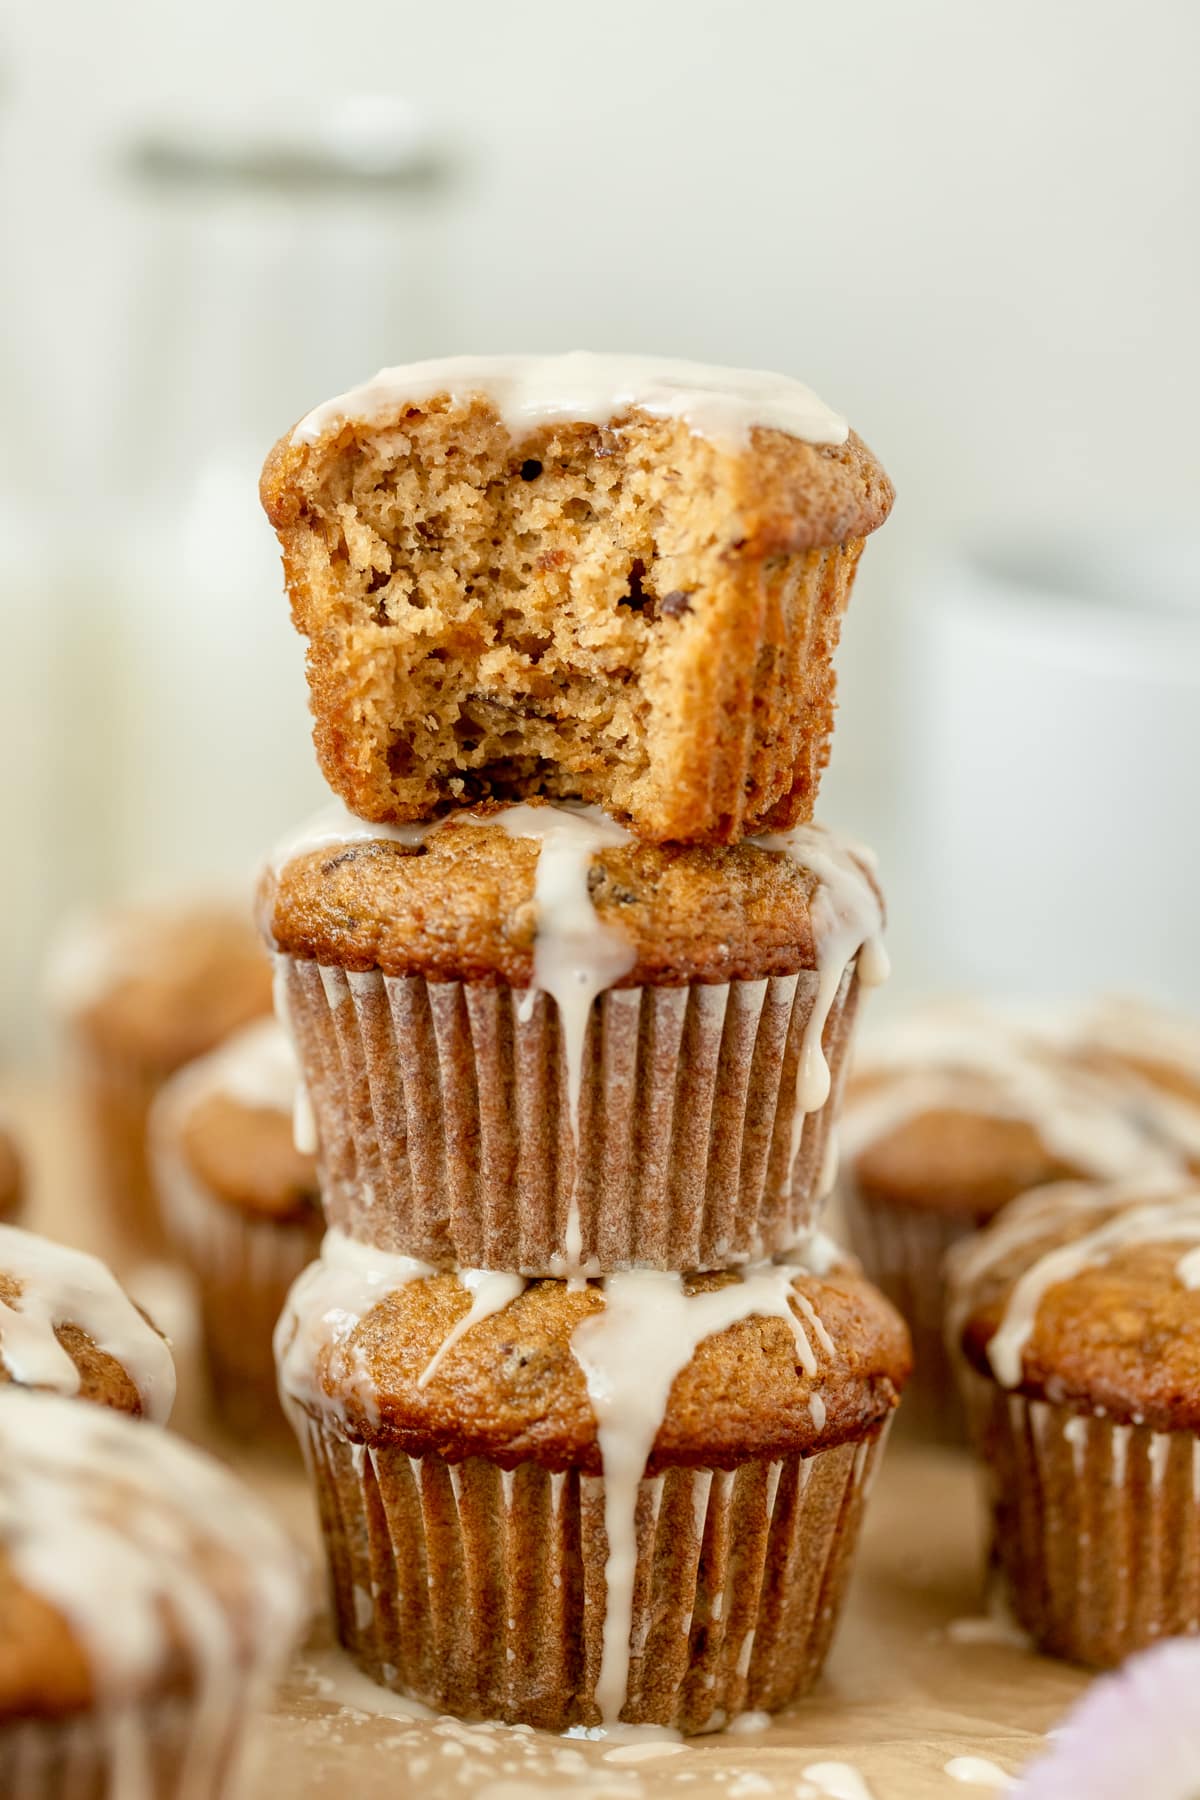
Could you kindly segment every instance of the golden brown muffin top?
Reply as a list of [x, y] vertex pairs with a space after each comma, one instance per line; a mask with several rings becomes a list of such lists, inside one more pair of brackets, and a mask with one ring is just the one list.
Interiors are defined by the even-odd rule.
[[[396, 1444], [415, 1456], [433, 1452], [451, 1460], [479, 1454], [508, 1467], [526, 1461], [597, 1474], [603, 1469], [596, 1417], [572, 1339], [582, 1325], [605, 1312], [607, 1284], [592, 1282], [577, 1289], [556, 1281], [516, 1282], [517, 1296], [452, 1343], [423, 1387], [421, 1378], [469, 1310], [472, 1299], [455, 1274], [433, 1274], [408, 1282], [364, 1310], [349, 1334], [340, 1314], [335, 1343], [321, 1319], [329, 1292], [297, 1283], [277, 1337], [285, 1390], [316, 1416], [332, 1416], [354, 1441]], [[747, 1316], [702, 1340], [673, 1383], [647, 1465], [649, 1474], [671, 1466], [731, 1468], [750, 1460], [805, 1454], [859, 1438], [890, 1415], [911, 1368], [908, 1333], [893, 1307], [859, 1275], [845, 1270], [822, 1277], [793, 1271], [791, 1313], [805, 1335], [805, 1352], [782, 1316]], [[740, 1281], [738, 1274], [681, 1277], [633, 1275], [609, 1281], [644, 1282], [645, 1305], [655, 1305], [656, 1284], [682, 1282], [686, 1296], [710, 1295]]]
[[52, 977], [56, 1000], [93, 1051], [139, 1064], [150, 1074], [163, 1075], [210, 1049], [240, 1025], [271, 1010], [271, 971], [249, 919], [238, 908], [217, 903], [129, 907], [86, 922], [64, 941]]
[[170, 1414], [175, 1392], [175, 1371], [168, 1342], [98, 1258], [9, 1225], [0, 1225], [0, 1384], [49, 1391], [164, 1423]]
[[1022, 1197], [980, 1235], [958, 1247], [948, 1259], [950, 1340], [977, 1370], [1030, 1397], [1105, 1414], [1118, 1423], [1146, 1423], [1155, 1429], [1200, 1431], [1200, 1187], [1181, 1177], [1176, 1182], [1135, 1180], [1122, 1184], [1058, 1184]]
[[239, 1030], [208, 1055], [189, 1064], [172, 1076], [156, 1099], [151, 1118], [151, 1139], [164, 1181], [171, 1180], [171, 1165], [177, 1158], [193, 1182], [219, 1202], [283, 1223], [305, 1221], [314, 1217], [319, 1201], [315, 1158], [295, 1147], [293, 1122], [298, 1078], [294, 1055], [285, 1031], [274, 1018], [263, 1018]]
[[295, 1641], [306, 1612], [296, 1552], [256, 1499], [210, 1458], [171, 1435], [99, 1408], [80, 1407], [58, 1397], [0, 1392], [0, 1719], [63, 1718], [106, 1704], [187, 1695], [276, 1673]]
[[926, 1210], [981, 1224], [1030, 1187], [1067, 1179], [1115, 1179], [1140, 1172], [1165, 1173], [1186, 1167], [1186, 1145], [1114, 1064], [1102, 1068], [1081, 1054], [1068, 1021], [1038, 1021], [976, 1005], [941, 1004], [917, 1009], [858, 1046], [843, 1117], [842, 1148], [847, 1173], [867, 1205]]
[[[662, 360], [573, 354], [562, 357], [454, 358], [382, 371], [372, 381], [316, 409], [276, 443], [265, 462], [260, 489], [263, 505], [277, 531], [292, 526], [333, 460], [379, 435], [393, 434], [415, 419], [447, 414], [518, 468], [532, 460], [550, 461], [581, 439], [593, 439], [601, 457], [624, 438], [641, 431], [676, 447], [676, 460], [699, 489], [728, 484], [728, 517], [723, 520], [728, 549], [749, 559], [834, 544], [872, 532], [886, 519], [894, 497], [887, 475], [862, 441], [809, 391], [785, 377]], [[538, 402], [547, 382], [558, 391], [551, 415]]]
[[[415, 844], [386, 838], [332, 844], [297, 855], [262, 877], [258, 915], [264, 935], [281, 951], [353, 970], [380, 968], [389, 975], [530, 985], [539, 917], [535, 893], [540, 844], [489, 822], [505, 810], [486, 807], [450, 817]], [[879, 923], [878, 890], [868, 865], [816, 826], [795, 833], [796, 855], [746, 842], [730, 847], [653, 846], [633, 840], [599, 850], [592, 856], [586, 885], [598, 922], [628, 938], [634, 961], [614, 987], [756, 979], [817, 967], [812, 904], [819, 878], [804, 858], [805, 831], [835, 856], [867, 897]]]
[[9, 1221], [19, 1212], [24, 1190], [24, 1173], [21, 1158], [12, 1135], [0, 1126], [0, 1221]]

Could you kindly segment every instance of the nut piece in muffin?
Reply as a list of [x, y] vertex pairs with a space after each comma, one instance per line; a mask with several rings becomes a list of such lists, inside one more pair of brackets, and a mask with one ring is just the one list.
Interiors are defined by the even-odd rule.
[[857, 1274], [773, 1264], [695, 1278], [641, 1270], [578, 1286], [495, 1274], [468, 1284], [330, 1234], [321, 1261], [298, 1281], [276, 1334], [280, 1379], [317, 1488], [337, 1628], [344, 1644], [372, 1677], [445, 1710], [556, 1729], [624, 1720], [699, 1731], [747, 1709], [778, 1709], [812, 1686], [826, 1653], [854, 1550], [866, 1487], [911, 1360], [899, 1315]]
[[784, 828], [811, 816], [833, 722], [833, 654], [864, 538], [887, 518], [893, 489], [871, 452], [804, 386], [782, 377], [647, 358], [575, 356], [456, 358], [394, 368], [311, 413], [272, 450], [262, 475], [262, 501], [280, 539], [294, 620], [306, 638], [317, 753], [328, 782], [358, 816], [404, 822], [477, 800], [515, 801], [537, 794], [601, 805], [648, 840], [732, 841], [748, 830]]
[[976, 1004], [943, 1002], [915, 1010], [859, 1044], [839, 1134], [842, 1160], [838, 1195], [850, 1243], [869, 1273], [899, 1306], [915, 1335], [917, 1370], [905, 1411], [905, 1425], [950, 1440], [962, 1437], [963, 1422], [944, 1342], [944, 1258], [948, 1248], [987, 1222], [1022, 1192], [1045, 1183], [1074, 1178], [1113, 1179], [1137, 1173], [1179, 1171], [1186, 1161], [1183, 1142], [1166, 1134], [1119, 1069], [1090, 1067], [1073, 1041], [1075, 1028], [1068, 1015], [1039, 1018]]
[[785, 1249], [808, 1229], [830, 1173], [829, 1138], [860, 987], [883, 978], [882, 905], [869, 854], [815, 825], [733, 846], [647, 846], [594, 810], [527, 804], [390, 830], [339, 818], [319, 820], [281, 847], [260, 888], [260, 924], [276, 952], [279, 982], [316, 1121], [326, 1217], [353, 1237], [438, 1264], [560, 1275], [626, 1267], [715, 1268]]
[[102, 1409], [76, 1406], [56, 1396], [7, 1392], [0, 1393], [0, 1791], [7, 1796], [138, 1796], [140, 1800], [224, 1800], [235, 1791], [248, 1726], [267, 1697], [305, 1621], [305, 1598], [297, 1554], [257, 1500], [212, 1460], [172, 1435]]
[[161, 1222], [146, 1159], [146, 1123], [149, 1106], [160, 1085], [176, 1068], [211, 1049], [240, 1025], [271, 1010], [271, 973], [247, 916], [236, 906], [215, 902], [129, 906], [78, 921], [61, 936], [49, 972], [50, 996], [61, 1018], [95, 1144], [98, 1183], [125, 1256], [162, 1250]]
[[169, 1417], [175, 1396], [175, 1368], [168, 1343], [98, 1258], [10, 1225], [0, 1224], [0, 1384], [58, 1392], [162, 1424]]
[[278, 1404], [271, 1336], [291, 1283], [317, 1253], [323, 1229], [314, 1157], [296, 1148], [292, 1129], [299, 1078], [287, 1034], [274, 1019], [263, 1019], [241, 1029], [214, 1052], [186, 1066], [167, 1081], [154, 1102], [149, 1123], [152, 1163], [168, 1239], [196, 1281], [213, 1402], [219, 1420], [242, 1437], [290, 1439]]
[[1192, 1178], [1159, 1178], [1112, 1184], [1054, 1184], [1019, 1199], [982, 1234], [958, 1247], [949, 1258], [949, 1331], [975, 1443], [989, 1474], [995, 1551], [1018, 1619], [1045, 1651], [1092, 1666], [1107, 1666], [1160, 1637], [1200, 1631], [1200, 1191]]

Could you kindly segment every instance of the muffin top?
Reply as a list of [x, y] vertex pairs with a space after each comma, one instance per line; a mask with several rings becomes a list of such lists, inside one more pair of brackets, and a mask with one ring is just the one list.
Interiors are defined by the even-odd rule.
[[1161, 1135], [1179, 1144], [1191, 1172], [1200, 1173], [1200, 1025], [1195, 1021], [1131, 996], [1107, 996], [1070, 1015], [1064, 1026], [1074, 1053], [1086, 1064], [1118, 1080], [1130, 1093], [1138, 1110]]
[[169, 1417], [175, 1394], [175, 1369], [168, 1342], [127, 1295], [105, 1264], [95, 1257], [9, 1225], [0, 1225], [0, 1384], [55, 1392], [163, 1423]]
[[669, 464], [671, 443], [697, 485], [715, 484], [721, 468], [735, 506], [726, 531], [737, 552], [748, 557], [790, 553], [866, 535], [884, 522], [892, 505], [893, 488], [875, 457], [843, 420], [801, 382], [777, 374], [645, 357], [576, 352], [557, 356], [452, 357], [385, 369], [358, 387], [315, 408], [275, 445], [262, 472], [261, 498], [273, 525], [283, 532], [295, 521], [333, 459], [374, 434], [394, 435], [418, 416], [452, 420], [459, 438], [501, 462], [554, 459], [565, 441], [593, 435], [600, 454], [640, 432], [653, 434]]
[[464, 811], [427, 826], [387, 827], [361, 824], [339, 809], [320, 817], [281, 847], [259, 886], [259, 917], [265, 935], [279, 950], [352, 970], [380, 969], [387, 975], [502, 983], [522, 988], [537, 982], [538, 945], [553, 940], [605, 959], [603, 986], [675, 985], [792, 975], [836, 956], [844, 964], [879, 938], [883, 907], [869, 854], [816, 825], [723, 847], [654, 846], [638, 841], [594, 809], [530, 803]]
[[984, 1232], [955, 1248], [947, 1262], [950, 1297], [947, 1335], [976, 1370], [1023, 1394], [1160, 1430], [1200, 1431], [1200, 1185], [1182, 1178], [1140, 1178], [1117, 1184], [1072, 1183], [1049, 1185], [1018, 1200]]
[[15, 1394], [0, 1392], [0, 1719], [58, 1718], [163, 1696], [192, 1696], [207, 1708], [215, 1732], [241, 1706], [247, 1679], [275, 1676], [302, 1628], [306, 1607], [298, 1556], [280, 1530], [251, 1494], [211, 1459], [172, 1435], [99, 1408], [78, 1407], [56, 1396]]
[[738, 1273], [680, 1276], [637, 1271], [578, 1286], [506, 1276], [435, 1274], [419, 1263], [365, 1248], [331, 1231], [320, 1260], [295, 1283], [276, 1335], [282, 1390], [294, 1405], [335, 1422], [350, 1439], [457, 1459], [478, 1454], [507, 1466], [526, 1461], [598, 1474], [606, 1462], [602, 1439], [615, 1420], [643, 1433], [640, 1463], [650, 1474], [671, 1466], [734, 1467], [745, 1461], [810, 1453], [859, 1438], [889, 1417], [910, 1370], [909, 1338], [898, 1314], [859, 1274], [843, 1266], [820, 1274], [799, 1265], [752, 1265]]
[[1073, 1178], [1114, 1179], [1134, 1174], [1179, 1171], [1188, 1163], [1186, 1143], [1160, 1110], [1147, 1107], [1137, 1088], [1112, 1062], [1103, 1068], [1078, 1049], [1077, 1028], [1068, 1016], [1033, 1018], [980, 1005], [942, 1004], [921, 1008], [859, 1044], [840, 1131], [844, 1164], [865, 1202], [940, 1212], [982, 1223], [1030, 1187]]
[[169, 1182], [171, 1171], [181, 1168], [192, 1183], [225, 1204], [284, 1223], [311, 1219], [319, 1203], [315, 1159], [295, 1148], [293, 1124], [299, 1077], [289, 1038], [275, 1018], [264, 1018], [242, 1028], [212, 1052], [174, 1074], [155, 1098], [149, 1132], [156, 1162]]
[[249, 919], [231, 904], [200, 903], [127, 907], [80, 922], [61, 941], [49, 974], [53, 1000], [96, 1052], [143, 1065], [150, 1073], [166, 1073], [207, 1051], [242, 1024], [271, 1010], [271, 973]]
[[10, 1220], [19, 1211], [24, 1192], [24, 1178], [22, 1161], [14, 1139], [10, 1133], [0, 1125], [0, 1220]]

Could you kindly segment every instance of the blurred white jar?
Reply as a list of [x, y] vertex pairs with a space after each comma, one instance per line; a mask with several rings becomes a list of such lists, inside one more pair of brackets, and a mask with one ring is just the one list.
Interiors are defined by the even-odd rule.
[[911, 804], [915, 914], [910, 923], [926, 983], [1039, 996], [1102, 989], [1138, 990], [1177, 1005], [1200, 1008], [1200, 539], [1096, 534], [980, 550], [941, 570], [914, 615], [912, 684], [913, 750]]

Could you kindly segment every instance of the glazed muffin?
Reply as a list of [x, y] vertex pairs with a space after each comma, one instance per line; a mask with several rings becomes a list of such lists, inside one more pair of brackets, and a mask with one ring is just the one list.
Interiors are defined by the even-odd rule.
[[317, 752], [327, 780], [355, 814], [376, 821], [412, 821], [477, 800], [572, 799], [599, 805], [650, 841], [734, 841], [746, 831], [784, 828], [811, 817], [834, 718], [833, 656], [864, 538], [888, 516], [892, 486], [871, 453], [806, 387], [780, 376], [649, 359], [582, 355], [451, 359], [394, 368], [309, 414], [269, 455], [261, 498], [280, 539], [295, 625], [306, 637]]
[[1092, 1666], [1110, 1666], [1156, 1638], [1200, 1630], [1200, 1185], [1181, 1178], [1048, 1186], [1016, 1202], [986, 1231], [951, 1254], [949, 1330], [974, 1438], [990, 1482], [995, 1558], [1005, 1576], [1016, 1618], [1045, 1651]]
[[601, 814], [546, 805], [455, 816], [432, 827], [377, 828], [340, 818], [318, 821], [281, 848], [260, 889], [260, 922], [277, 955], [280, 1000], [290, 1021], [314, 1117], [327, 1219], [357, 1239], [434, 1263], [557, 1275], [625, 1267], [718, 1268], [789, 1247], [805, 1231], [825, 1190], [830, 1131], [860, 986], [883, 977], [881, 903], [868, 856], [814, 826], [732, 847], [654, 847], [637, 842]]
[[60, 941], [50, 971], [51, 997], [63, 1022], [96, 1149], [97, 1181], [125, 1256], [162, 1250], [162, 1229], [147, 1162], [145, 1137], [148, 1108], [160, 1085], [176, 1068], [213, 1048], [235, 1028], [271, 1010], [270, 972], [248, 918], [233, 907], [214, 903], [129, 907], [77, 923]]
[[0, 1220], [11, 1220], [20, 1212], [24, 1191], [24, 1171], [21, 1157], [14, 1136], [0, 1124]]
[[913, 1331], [917, 1368], [905, 1413], [906, 1427], [951, 1441], [962, 1438], [963, 1421], [944, 1341], [945, 1312], [944, 1257], [951, 1246], [986, 1223], [1018, 1195], [1043, 1183], [1075, 1178], [1112, 1179], [1139, 1172], [1168, 1172], [1184, 1166], [1183, 1145], [1165, 1135], [1117, 1071], [1089, 1068], [1074, 1048], [1067, 1016], [1038, 1018], [976, 1005], [940, 1004], [913, 1012], [860, 1045], [849, 1082], [840, 1134], [839, 1210], [848, 1241], [870, 1274], [899, 1307]]
[[744, 1273], [690, 1277], [635, 1270], [594, 1285], [435, 1273], [330, 1233], [321, 1261], [298, 1281], [276, 1334], [281, 1383], [315, 1482], [338, 1635], [372, 1678], [443, 1710], [554, 1729], [622, 1721], [712, 1730], [742, 1710], [779, 1709], [813, 1685], [828, 1647], [855, 1545], [866, 1490], [910, 1363], [907, 1335], [895, 1311], [857, 1275], [765, 1264]]
[[161, 1423], [169, 1417], [175, 1396], [175, 1365], [167, 1341], [123, 1290], [107, 1266], [97, 1258], [10, 1225], [0, 1224], [0, 1384], [57, 1392]]
[[1117, 1079], [1131, 1092], [1134, 1105], [1156, 1132], [1177, 1144], [1191, 1171], [1200, 1174], [1200, 1026], [1194, 1020], [1131, 997], [1109, 996], [1075, 1013], [1067, 1028], [1072, 1049], [1084, 1062]]
[[294, 1147], [293, 1120], [298, 1085], [295, 1061], [284, 1029], [271, 1018], [244, 1027], [216, 1051], [186, 1066], [167, 1082], [155, 1100], [149, 1125], [152, 1161], [169, 1242], [197, 1283], [205, 1352], [215, 1410], [222, 1423], [245, 1437], [289, 1436], [279, 1409], [271, 1337], [290, 1284], [318, 1252], [322, 1228], [314, 1158]]
[[144, 1800], [232, 1800], [249, 1724], [267, 1697], [305, 1621], [304, 1587], [294, 1550], [258, 1502], [215, 1462], [163, 1431], [97, 1408], [77, 1407], [57, 1396], [0, 1393], [0, 1790], [8, 1800], [71, 1800], [107, 1796]]

